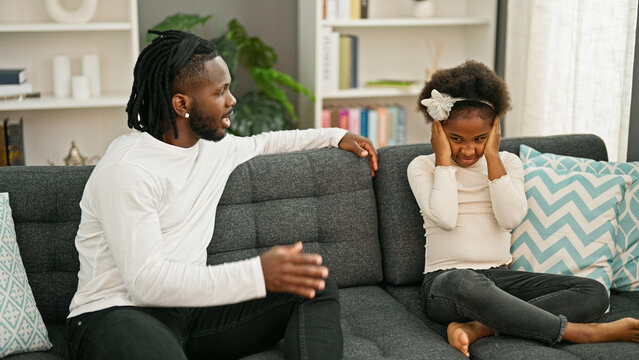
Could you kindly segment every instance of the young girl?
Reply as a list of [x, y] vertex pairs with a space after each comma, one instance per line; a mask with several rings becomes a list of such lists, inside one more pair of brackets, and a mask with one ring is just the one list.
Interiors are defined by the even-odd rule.
[[512, 260], [510, 252], [510, 231], [522, 221], [528, 209], [524, 188], [524, 172], [520, 159], [512, 153], [499, 152], [500, 136], [500, 118], [510, 107], [510, 99], [506, 85], [491, 69], [477, 62], [469, 61], [455, 68], [438, 71], [422, 90], [419, 105], [428, 123], [432, 123], [431, 142], [434, 154], [416, 157], [408, 167], [408, 180], [421, 211], [426, 231], [425, 274], [422, 286], [426, 314], [433, 320], [447, 325], [448, 342], [469, 358], [469, 345], [483, 337], [501, 333], [537, 340], [551, 345], [563, 340], [578, 343], [617, 341], [639, 341], [639, 320], [628, 318], [609, 323], [589, 323], [600, 317], [608, 307], [607, 289], [597, 281], [580, 277], [512, 271], [507, 269]]

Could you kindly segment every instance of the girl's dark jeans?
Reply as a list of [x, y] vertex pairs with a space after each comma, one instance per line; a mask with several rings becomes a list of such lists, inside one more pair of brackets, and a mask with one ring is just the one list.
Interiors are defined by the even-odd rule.
[[288, 359], [342, 359], [342, 334], [340, 322], [340, 309], [337, 285], [332, 280], [327, 280], [325, 290], [316, 292], [316, 298], [309, 300], [283, 293], [268, 293], [266, 298], [224, 306], [201, 308], [164, 308], [114, 307], [77, 316], [67, 320], [69, 354], [71, 359], [222, 359], [237, 358], [270, 348], [283, 338], [283, 350]]
[[424, 305], [427, 316], [434, 321], [441, 323], [477, 321], [500, 333], [536, 340], [551, 345], [561, 340], [566, 327], [567, 321], [584, 323], [596, 320], [608, 309], [609, 301], [607, 289], [600, 283], [594, 280], [581, 277], [514, 271], [501, 267], [482, 270], [459, 269], [441, 270], [426, 274], [422, 286], [422, 291], [425, 301]]

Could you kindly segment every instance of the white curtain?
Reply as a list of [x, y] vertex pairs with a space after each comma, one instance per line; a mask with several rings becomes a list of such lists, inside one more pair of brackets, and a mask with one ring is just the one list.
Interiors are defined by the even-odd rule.
[[637, 12], [637, 0], [509, 0], [508, 7], [505, 79], [510, 88], [513, 108], [507, 115], [504, 122], [505, 136], [531, 136], [576, 133], [594, 133], [605, 141], [610, 161], [626, 161], [627, 148]]

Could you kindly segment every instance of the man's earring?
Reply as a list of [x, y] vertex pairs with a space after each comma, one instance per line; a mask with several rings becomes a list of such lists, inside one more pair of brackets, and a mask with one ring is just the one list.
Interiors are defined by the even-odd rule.
[[185, 118], [187, 118], [187, 120], [190, 116], [191, 115], [187, 112], [186, 114], [185, 112]]

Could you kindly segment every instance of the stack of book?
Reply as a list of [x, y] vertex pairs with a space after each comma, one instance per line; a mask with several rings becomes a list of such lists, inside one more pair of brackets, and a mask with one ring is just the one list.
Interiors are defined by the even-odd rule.
[[390, 145], [398, 145], [406, 143], [407, 126], [406, 123], [406, 109], [398, 105], [392, 105], [388, 106], [336, 106], [323, 109], [322, 116], [322, 127], [338, 127], [369, 138], [375, 147], [378, 148]]
[[15, 165], [25, 165], [23, 134], [23, 121], [21, 117], [19, 120], [14, 120], [7, 118], [2, 122], [0, 122], [0, 166]]
[[32, 97], [35, 95], [32, 84], [27, 81], [26, 74], [26, 70], [22, 68], [11, 69], [7, 68], [0, 68], [0, 100], [20, 99], [26, 97]]
[[320, 37], [320, 46], [322, 47], [320, 63], [320, 74], [321, 86], [324, 91], [329, 93], [338, 90], [344, 90], [358, 87], [358, 40], [357, 36], [346, 34], [341, 34], [333, 31], [328, 27], [323, 27]]
[[322, 5], [323, 15], [323, 19], [328, 20], [345, 20], [364, 19], [368, 18], [368, 14], [369, 0], [323, 0]]

